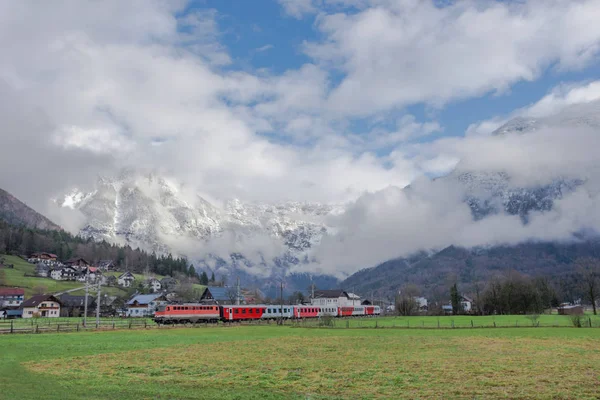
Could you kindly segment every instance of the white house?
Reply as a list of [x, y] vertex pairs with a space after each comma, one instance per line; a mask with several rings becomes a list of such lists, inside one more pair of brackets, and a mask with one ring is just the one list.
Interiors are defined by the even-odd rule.
[[337, 307], [360, 306], [362, 301], [358, 295], [341, 290], [314, 290], [314, 298], [311, 299], [311, 305], [320, 306], [333, 307]]
[[10, 307], [14, 308], [19, 307], [22, 303], [24, 299], [24, 289], [20, 288], [10, 288], [0, 287], [0, 307]]
[[118, 281], [118, 285], [124, 287], [131, 287], [135, 279], [134, 275], [131, 272], [127, 271], [119, 276], [117, 280]]
[[461, 300], [460, 298], [461, 306], [462, 310], [467, 313], [469, 313], [472, 311], [473, 305], [473, 300], [470, 298], [464, 295], [461, 295]]
[[144, 282], [144, 286], [150, 289], [153, 293], [157, 293], [158, 292], [162, 289], [162, 285], [160, 281], [154, 278], [150, 278]]
[[58, 318], [60, 315], [60, 311], [61, 303], [59, 299], [52, 295], [38, 295], [30, 298], [23, 302], [21, 306], [22, 311], [22, 318], [44, 317], [53, 318]]
[[427, 311], [428, 309], [428, 301], [426, 298], [422, 297], [415, 297], [413, 298], [419, 309], [419, 311]]
[[65, 267], [55, 269], [50, 272], [50, 277], [55, 280], [75, 280], [77, 271], [72, 267], [67, 266]]
[[136, 295], [130, 300], [126, 303], [126, 317], [141, 317], [152, 316], [159, 306], [167, 304], [168, 302], [166, 298], [163, 294], [149, 294], [145, 295]]

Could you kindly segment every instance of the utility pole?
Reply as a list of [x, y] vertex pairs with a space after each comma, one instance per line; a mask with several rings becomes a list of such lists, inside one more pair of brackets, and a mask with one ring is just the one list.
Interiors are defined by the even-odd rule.
[[84, 316], [83, 325], [85, 327], [87, 327], [87, 319], [88, 305], [89, 285], [89, 269], [86, 269], [85, 290], [84, 312]]
[[101, 284], [102, 283], [98, 282], [97, 291], [97, 295], [96, 314], [96, 327], [98, 327], [100, 322], [100, 311], [101, 291]]
[[240, 279], [238, 275], [237, 279], [237, 283], [236, 300], [236, 305], [239, 305], [240, 303]]
[[311, 305], [312, 303], [312, 302], [314, 298], [314, 288], [313, 277], [311, 274]]
[[280, 325], [283, 325], [283, 279], [280, 283], [280, 321]]

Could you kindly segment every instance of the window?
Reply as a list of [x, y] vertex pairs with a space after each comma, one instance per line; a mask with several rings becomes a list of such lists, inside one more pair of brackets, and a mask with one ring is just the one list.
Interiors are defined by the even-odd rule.
[[246, 309], [243, 309], [242, 312], [244, 314], [246, 314]]

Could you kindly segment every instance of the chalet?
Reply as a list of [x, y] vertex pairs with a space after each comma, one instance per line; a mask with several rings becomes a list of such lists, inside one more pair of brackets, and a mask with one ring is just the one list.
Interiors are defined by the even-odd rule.
[[[62, 305], [60, 312], [61, 317], [78, 317], [84, 315], [85, 309], [85, 295], [77, 296], [68, 294], [64, 294], [58, 297]], [[88, 296], [88, 316], [93, 314], [95, 311], [96, 305], [94, 296]]]
[[159, 306], [167, 304], [167, 298], [162, 294], [148, 294], [146, 295], [136, 295], [130, 300], [126, 303], [126, 311], [125, 315], [128, 317], [141, 317], [152, 316]]
[[20, 288], [6, 288], [0, 287], [0, 308], [9, 307], [17, 308], [21, 305], [24, 299], [24, 289]]
[[118, 284], [117, 277], [113, 275], [110, 275], [106, 277], [106, 285], [111, 286], [115, 286]]
[[82, 258], [73, 258], [64, 262], [65, 265], [68, 266], [72, 267], [78, 270], [91, 266], [91, 264], [84, 259]]
[[146, 279], [143, 283], [144, 287], [150, 289], [153, 293], [157, 293], [161, 290], [162, 286], [160, 281], [154, 278]]
[[474, 300], [469, 297], [464, 295], [461, 295], [460, 302], [462, 311], [466, 313], [470, 313], [473, 309]]
[[174, 278], [168, 276], [164, 278], [160, 281], [162, 289], [167, 290], [171, 290], [175, 288], [178, 284], [178, 281]]
[[[229, 287], [214, 287], [206, 287], [200, 298], [200, 301], [206, 303], [223, 305], [226, 304], [236, 304], [236, 289]], [[244, 297], [240, 294], [239, 302], [242, 304], [244, 303]]]
[[338, 289], [332, 290], [314, 290], [314, 298], [311, 299], [311, 305], [320, 306], [344, 307], [349, 306], [357, 306], [361, 305], [361, 300], [359, 296], [353, 293], [348, 292]]
[[116, 269], [116, 265], [114, 261], [112, 260], [100, 260], [98, 263], [98, 268], [103, 271], [111, 271]]
[[97, 281], [102, 279], [102, 273], [99, 268], [93, 267], [85, 267], [78, 272], [77, 277], [76, 279], [81, 282], [85, 282], [86, 280], [90, 282], [97, 282]]
[[58, 298], [52, 295], [36, 295], [24, 301], [21, 306], [22, 311], [22, 318], [44, 317], [53, 318], [58, 318], [60, 315], [61, 302]]
[[58, 261], [58, 257], [56, 254], [43, 252], [37, 252], [39, 253], [34, 253], [28, 258], [28, 262], [32, 263], [36, 263], [40, 262], [47, 263], [57, 262]]
[[134, 275], [131, 272], [127, 271], [119, 276], [117, 279], [118, 285], [124, 287], [131, 287], [135, 279]]
[[420, 312], [424, 312], [428, 311], [428, 301], [426, 298], [422, 297], [413, 297], [414, 300]]
[[35, 275], [39, 277], [49, 277], [50, 273], [51, 267], [41, 262], [36, 265], [35, 271]]
[[66, 266], [64, 267], [55, 269], [50, 272], [50, 277], [55, 280], [69, 281], [73, 281], [76, 280], [77, 272], [74, 267]]

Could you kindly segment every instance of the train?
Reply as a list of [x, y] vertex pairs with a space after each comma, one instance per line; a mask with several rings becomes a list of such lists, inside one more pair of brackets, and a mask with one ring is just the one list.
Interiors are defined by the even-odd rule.
[[331, 317], [340, 317], [379, 316], [381, 311], [379, 306], [369, 305], [335, 307], [336, 306], [292, 305], [212, 305], [194, 303], [186, 304], [171, 304], [161, 306], [154, 314], [153, 320], [158, 324], [202, 323], [235, 322], [258, 320], [295, 319]]

